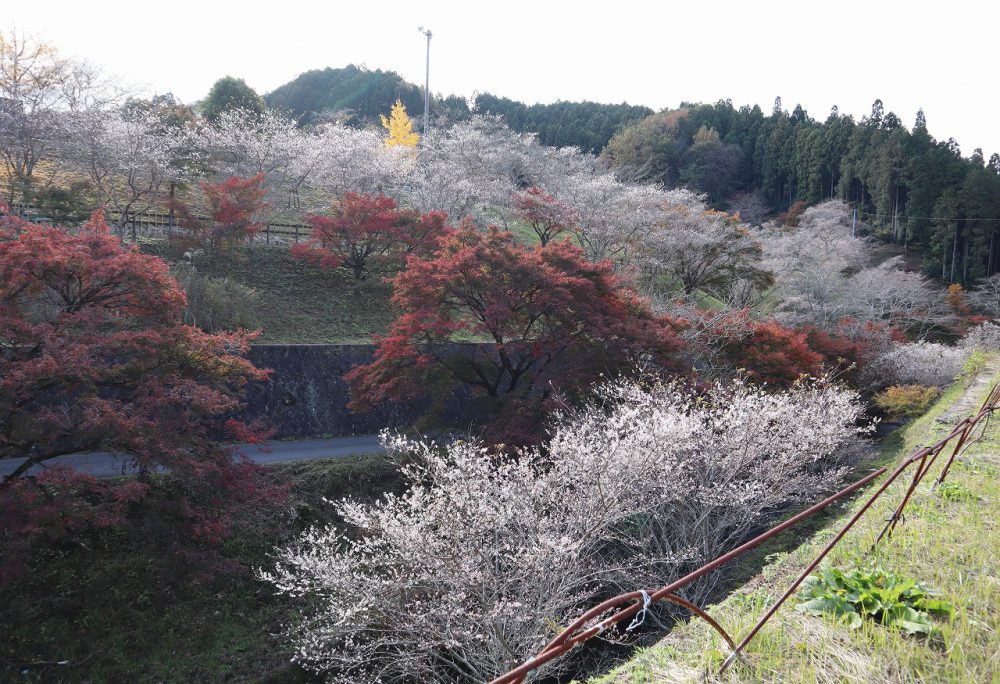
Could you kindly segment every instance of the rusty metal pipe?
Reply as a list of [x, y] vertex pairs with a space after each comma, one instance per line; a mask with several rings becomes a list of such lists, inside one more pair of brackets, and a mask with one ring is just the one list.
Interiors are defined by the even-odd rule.
[[[834, 538], [830, 541], [779, 599], [771, 607], [737, 646], [722, 665], [718, 674], [724, 673], [731, 663], [756, 635], [787, 599], [791, 597], [805, 579], [822, 561], [835, 546], [857, 522], [891, 484], [915, 461], [912, 456], [900, 464], [896, 469], [879, 487], [841, 529]], [[922, 453], [922, 458], [926, 458], [926, 453]]]
[[922, 478], [927, 461], [927, 454], [924, 454], [920, 459], [918, 467], [904, 496], [897, 507], [893, 512], [875, 541], [873, 547], [879, 543], [887, 533], [890, 538], [895, 527], [912, 495]]
[[[519, 684], [534, 670], [608, 628], [634, 616], [642, 609], [647, 598], [651, 602], [666, 600], [683, 606], [704, 619], [725, 639], [732, 652], [718, 672], [722, 674], [768, 621], [893, 482], [911, 465], [920, 462], [906, 494], [875, 543], [895, 527], [916, 488], [930, 470], [942, 450], [955, 438], [959, 439], [937, 482], [942, 482], [956, 456], [983, 436], [1000, 399], [1000, 382], [992, 388], [978, 413], [959, 422], [950, 433], [929, 447], [922, 447], [901, 462], [889, 476], [814, 559], [776, 603], [772, 605], [740, 643], [734, 647], [731, 638], [717, 622], [696, 606], [676, 596], [673, 592], [700, 578], [876, 479], [888, 471], [888, 467], [881, 467], [861, 479], [734, 549], [651, 594], [647, 592], [631, 592], [611, 598], [585, 612], [545, 646], [535, 657], [493, 680], [490, 684]], [[584, 625], [609, 610], [630, 602], [631, 604], [581, 632]], [[980, 422], [984, 423], [980, 436], [970, 440]]]
[[[631, 592], [607, 600], [589, 610], [572, 623], [540, 651], [534, 658], [492, 681], [491, 684], [509, 684], [522, 681], [527, 674], [541, 665], [566, 652], [578, 643], [602, 631], [608, 627], [630, 618], [639, 612], [642, 603], [635, 603], [582, 633], [576, 638], [571, 638], [575, 632], [592, 619], [624, 602], [641, 598], [641, 592]], [[736, 557], [756, 547], [792, 526], [850, 494], [887, 472], [887, 467], [881, 467], [867, 476], [797, 514], [780, 524], [650, 595], [651, 601], [656, 601], [711, 572]]]

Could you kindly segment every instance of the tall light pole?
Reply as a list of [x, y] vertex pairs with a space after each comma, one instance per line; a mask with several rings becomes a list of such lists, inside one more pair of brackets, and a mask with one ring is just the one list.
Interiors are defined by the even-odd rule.
[[427, 40], [426, 59], [426, 69], [424, 107], [423, 135], [425, 139], [428, 131], [429, 111], [429, 56], [430, 44], [432, 33], [430, 29], [425, 29], [421, 25], [417, 30], [426, 36]]

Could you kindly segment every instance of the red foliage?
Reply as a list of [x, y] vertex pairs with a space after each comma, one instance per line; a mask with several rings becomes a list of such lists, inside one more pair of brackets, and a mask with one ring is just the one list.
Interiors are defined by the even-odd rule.
[[806, 201], [797, 201], [789, 207], [787, 211], [778, 215], [776, 218], [777, 223], [786, 226], [797, 226], [802, 215], [808, 207]]
[[267, 190], [262, 186], [266, 176], [262, 173], [246, 179], [235, 177], [216, 183], [205, 182], [200, 186], [205, 196], [209, 215], [206, 220], [197, 216], [193, 207], [177, 201], [172, 206], [177, 212], [181, 223], [189, 232], [179, 240], [191, 242], [193, 246], [202, 247], [214, 250], [226, 250], [242, 242], [249, 241], [262, 230], [264, 224], [256, 218], [268, 206], [264, 199]]
[[730, 358], [739, 366], [747, 369], [749, 375], [756, 380], [777, 387], [788, 387], [803, 375], [816, 377], [821, 371], [822, 356], [810, 349], [804, 334], [784, 327], [773, 321], [755, 321], [750, 337], [742, 343], [735, 345], [730, 351]]
[[307, 217], [313, 231], [307, 242], [293, 247], [291, 251], [293, 255], [330, 268], [342, 267], [350, 271], [356, 280], [363, 280], [372, 275], [390, 272], [402, 266], [407, 255], [424, 253], [444, 231], [446, 216], [440, 212], [431, 212], [422, 216], [416, 211], [399, 209], [393, 199], [380, 195], [367, 195], [348, 192], [333, 208], [330, 216], [315, 215]]
[[[24, 458], [23, 465], [0, 483], [0, 504], [6, 510], [0, 523], [0, 537], [14, 542], [35, 531], [57, 534], [89, 525], [104, 526], [116, 523], [129, 504], [144, 495], [148, 473], [164, 468], [183, 486], [174, 503], [189, 510], [188, 519], [205, 530], [216, 530], [226, 495], [259, 496], [254, 468], [235, 459], [216, 439], [229, 425], [232, 433], [246, 440], [248, 427], [228, 420], [247, 382], [268, 377], [242, 357], [252, 336], [242, 333], [210, 335], [180, 323], [186, 298], [162, 260], [125, 247], [110, 234], [99, 211], [76, 236], [55, 228], [8, 220], [0, 230], [0, 458]], [[99, 449], [125, 455], [140, 471], [140, 482], [95, 481], [79, 473], [50, 470], [37, 477], [23, 477], [29, 465], [44, 463], [58, 455]]]
[[859, 371], [893, 342], [905, 341], [905, 336], [896, 329], [887, 327], [877, 322], [869, 321], [863, 323], [849, 317], [841, 319], [833, 329], [824, 330], [811, 325], [802, 326], [798, 329], [804, 333], [810, 348], [822, 355], [824, 366], [831, 370], [836, 369], [843, 371], [845, 379], [852, 383]]
[[809, 348], [805, 333], [784, 327], [772, 320], [754, 320], [745, 310], [720, 314], [705, 314], [696, 321], [698, 331], [694, 343], [701, 351], [700, 355], [716, 366], [714, 372], [741, 370], [752, 380], [780, 388], [788, 387], [802, 376], [818, 376], [822, 370], [823, 356]]
[[[544, 400], [553, 390], [574, 391], [596, 380], [600, 376], [629, 368], [637, 355], [646, 354], [665, 366], [671, 366], [680, 343], [672, 326], [652, 315], [646, 305], [620, 283], [609, 262], [587, 262], [580, 249], [566, 242], [528, 247], [516, 242], [511, 234], [492, 226], [485, 234], [466, 221], [458, 229], [444, 234], [435, 253], [425, 258], [410, 256], [405, 269], [394, 278], [393, 304], [403, 312], [378, 344], [373, 363], [355, 368], [346, 376], [353, 388], [352, 408], [364, 409], [387, 399], [406, 399], [424, 392], [429, 374], [442, 369], [455, 380], [478, 389], [484, 395], [531, 402]], [[474, 349], [446, 345], [457, 338], [489, 341]]]
[[572, 223], [571, 212], [569, 207], [541, 189], [533, 186], [515, 196], [515, 207], [517, 214], [517, 218], [527, 224], [537, 235], [541, 244], [545, 245], [558, 235], [570, 229]]

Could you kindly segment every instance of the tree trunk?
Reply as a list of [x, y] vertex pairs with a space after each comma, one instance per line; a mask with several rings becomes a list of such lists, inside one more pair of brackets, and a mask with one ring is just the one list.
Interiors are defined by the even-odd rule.
[[958, 225], [956, 221], [953, 239], [952, 262], [949, 280], [950, 284], [954, 282], [955, 267], [956, 263], [958, 248]]

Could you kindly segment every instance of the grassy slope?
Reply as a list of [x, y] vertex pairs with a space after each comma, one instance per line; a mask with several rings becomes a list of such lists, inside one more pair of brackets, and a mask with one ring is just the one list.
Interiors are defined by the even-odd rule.
[[[307, 344], [330, 343], [368, 343], [373, 335], [384, 333], [396, 315], [389, 303], [390, 286], [378, 280], [356, 282], [345, 271], [320, 268], [291, 257], [285, 248], [256, 247], [238, 251], [236, 258], [209, 265], [198, 263], [199, 270], [216, 277], [225, 276], [258, 291], [259, 297], [253, 309], [264, 331], [258, 343], [288, 343]], [[143, 250], [173, 261], [179, 258], [178, 252], [162, 241], [143, 244]]]
[[[984, 441], [972, 447], [949, 473], [948, 480], [971, 489], [977, 498], [971, 501], [945, 501], [926, 484], [918, 490], [894, 536], [871, 556], [866, 553], [905, 488], [904, 475], [823, 562], [846, 570], [869, 562], [923, 581], [938, 590], [957, 607], [953, 619], [936, 623], [939, 629], [928, 639], [913, 638], [870, 624], [852, 633], [831, 620], [805, 616], [786, 603], [747, 648], [742, 664], [732, 667], [720, 681], [747, 682], [1000, 682], [1000, 522], [1000, 422], [994, 421]], [[721, 639], [701, 620], [692, 620], [599, 682], [700, 681], [711, 680], [728, 651]], [[764, 609], [782, 593], [860, 504], [857, 498], [796, 550], [772, 554], [763, 570], [739, 591], [708, 611], [738, 640], [747, 633]], [[959, 383], [943, 395], [929, 413], [889, 438], [882, 448], [882, 461], [893, 462], [946, 434], [952, 425], [935, 420], [961, 399], [967, 406], [984, 394], [980, 385], [971, 391], [976, 397], [963, 397], [967, 389]], [[944, 462], [940, 460], [925, 482], [933, 481]]]
[[308, 674], [289, 663], [291, 653], [274, 634], [293, 616], [292, 609], [251, 576], [251, 569], [269, 563], [268, 553], [307, 524], [330, 521], [330, 511], [321, 498], [335, 499], [347, 495], [364, 500], [401, 487], [396, 464], [381, 456], [287, 464], [270, 468], [276, 481], [293, 481], [288, 514], [277, 520], [278, 534], [261, 532], [262, 520], [247, 520], [247, 529], [227, 542], [224, 555], [239, 562], [245, 570], [217, 578], [214, 582], [199, 585], [178, 574], [166, 553], [131, 530], [85, 536], [80, 544], [47, 549], [38, 554], [28, 575], [0, 586], [0, 681], [47, 682], [130, 682], [255, 681], [288, 682], [310, 681]]

